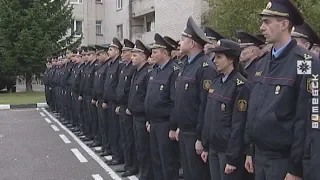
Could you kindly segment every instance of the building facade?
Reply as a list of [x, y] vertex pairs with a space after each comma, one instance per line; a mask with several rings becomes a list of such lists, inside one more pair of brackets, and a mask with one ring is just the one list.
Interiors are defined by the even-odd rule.
[[148, 44], [152, 43], [155, 32], [173, 37], [178, 40], [180, 34], [186, 26], [186, 22], [189, 16], [192, 16], [199, 25], [201, 24], [202, 13], [208, 10], [208, 4], [206, 0], [70, 0], [70, 3], [73, 4], [74, 10], [74, 25], [71, 31], [75, 31], [79, 36], [83, 32], [83, 38], [82, 45], [99, 44], [111, 43], [113, 37], [118, 37], [121, 41], [125, 38], [130, 39], [134, 42], [137, 38]]

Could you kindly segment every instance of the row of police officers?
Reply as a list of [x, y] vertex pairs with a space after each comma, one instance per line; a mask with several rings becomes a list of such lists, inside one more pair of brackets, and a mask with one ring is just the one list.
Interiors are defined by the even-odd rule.
[[101, 146], [102, 150], [96, 151], [102, 156], [112, 155], [112, 160], [105, 160], [109, 166], [124, 164], [123, 168], [115, 170], [124, 177], [140, 173], [140, 180], [179, 180], [179, 168], [183, 168], [183, 177], [187, 180], [234, 180], [238, 179], [275, 180], [320, 180], [320, 174], [317, 169], [320, 164], [319, 116], [318, 77], [319, 71], [320, 39], [290, 0], [271, 0], [260, 14], [262, 19], [261, 34], [255, 35], [242, 31], [237, 32], [237, 42], [227, 39], [211, 28], [205, 28], [203, 32], [190, 17], [179, 41], [156, 33], [153, 44], [149, 46], [138, 40], [134, 43], [127, 39], [122, 43], [116, 38], [108, 45], [95, 45], [69, 51], [65, 54], [55, 54], [48, 58], [47, 69], [44, 75], [47, 102], [52, 110], [60, 117], [60, 121], [76, 134], [91, 147]]

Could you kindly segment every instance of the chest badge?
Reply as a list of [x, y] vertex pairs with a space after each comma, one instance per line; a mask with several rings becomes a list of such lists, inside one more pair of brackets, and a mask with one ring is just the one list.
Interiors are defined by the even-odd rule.
[[280, 85], [277, 85], [275, 89], [275, 94], [278, 95], [279, 94], [281, 89]]
[[221, 105], [221, 111], [225, 111], [226, 106], [223, 102]]
[[127, 76], [125, 76], [124, 80], [127, 81]]
[[209, 93], [213, 93], [214, 91], [214, 89], [209, 89]]
[[164, 87], [164, 85], [161, 85], [160, 87], [160, 91], [162, 91]]
[[154, 78], [152, 76], [148, 79], [150, 80], [153, 80]]
[[96, 75], [99, 73], [95, 72], [95, 76]]
[[209, 90], [210, 86], [211, 86], [212, 82], [211, 80], [204, 80], [203, 84], [203, 88], [206, 90]]
[[180, 75], [183, 73], [179, 72], [178, 76], [182, 76]]
[[187, 84], [189, 83], [185, 84], [185, 90], [187, 90], [189, 85]]
[[123, 71], [121, 71], [121, 74], [123, 74]]
[[110, 78], [111, 80], [113, 76], [113, 75], [111, 73]]
[[138, 90], [138, 85], [136, 85], [136, 90]]

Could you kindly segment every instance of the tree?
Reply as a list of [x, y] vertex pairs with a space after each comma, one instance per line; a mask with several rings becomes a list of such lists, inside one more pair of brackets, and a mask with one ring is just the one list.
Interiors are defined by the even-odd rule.
[[[236, 30], [243, 30], [254, 34], [259, 32], [259, 28], [261, 24], [259, 13], [265, 8], [268, 1], [264, 0], [263, 1], [255, 0], [209, 0], [210, 11], [209, 12], [207, 23], [206, 25], [212, 27], [227, 38], [234, 38]], [[304, 16], [307, 22], [313, 25], [314, 30], [320, 35], [320, 25], [319, 21], [320, 13], [320, 0], [293, 0]]]
[[69, 48], [69, 47], [79, 43], [79, 39], [75, 38], [73, 33], [67, 37], [68, 31], [72, 26], [73, 17], [72, 16], [73, 7], [70, 5], [68, 0], [0, 0], [0, 52], [3, 57], [4, 67], [8, 72], [12, 72], [16, 75], [21, 75], [25, 76], [26, 82], [26, 91], [32, 91], [32, 74], [38, 74], [44, 70], [45, 66], [46, 56], [51, 53], [63, 48]]

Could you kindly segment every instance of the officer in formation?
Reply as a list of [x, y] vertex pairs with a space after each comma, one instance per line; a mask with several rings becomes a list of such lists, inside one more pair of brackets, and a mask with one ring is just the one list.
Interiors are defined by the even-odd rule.
[[[304, 179], [311, 180], [320, 180], [319, 167], [319, 128], [318, 101], [319, 48], [320, 39], [293, 4], [287, 0], [271, 0], [260, 14], [262, 19], [261, 32], [263, 36], [242, 31], [236, 32], [237, 41], [228, 40], [211, 28], [200, 29], [190, 16], [179, 41], [156, 33], [153, 45], [147, 45], [138, 40], [134, 43], [125, 38], [122, 44], [116, 37], [109, 45], [91, 45], [77, 49], [63, 50], [51, 54], [47, 59], [47, 69], [44, 74], [47, 103], [58, 119], [90, 147], [102, 147], [95, 151], [102, 157], [111, 155], [113, 159], [105, 161], [109, 166], [124, 165], [115, 171], [123, 177], [139, 174], [139, 180], [172, 180], [179, 179], [179, 169], [181, 164], [184, 179], [189, 180], [203, 179], [220, 180], [236, 179], [251, 180], [273, 180], [277, 179], [294, 180]], [[300, 72], [296, 65], [302, 61], [309, 64], [314, 75]]]

